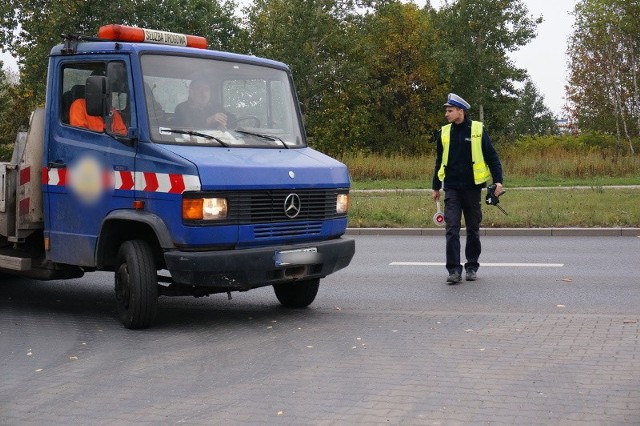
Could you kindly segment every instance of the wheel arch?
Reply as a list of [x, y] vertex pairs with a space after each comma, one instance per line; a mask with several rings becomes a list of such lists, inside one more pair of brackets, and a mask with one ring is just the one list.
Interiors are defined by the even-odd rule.
[[156, 265], [163, 268], [164, 262], [163, 250], [175, 248], [167, 227], [160, 217], [152, 213], [128, 210], [111, 212], [103, 221], [100, 234], [97, 242], [96, 263], [99, 269], [112, 269], [117, 262], [118, 250], [123, 242], [129, 240], [142, 240], [147, 241], [152, 249]]

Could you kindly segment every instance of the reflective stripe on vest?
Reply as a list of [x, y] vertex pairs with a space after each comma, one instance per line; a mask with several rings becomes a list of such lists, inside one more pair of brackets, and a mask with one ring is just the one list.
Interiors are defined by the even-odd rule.
[[[488, 165], [485, 163], [482, 151], [482, 138], [483, 126], [482, 122], [472, 121], [471, 132], [471, 147], [473, 167], [473, 171], [475, 184], [481, 184], [486, 182], [490, 179], [491, 175]], [[445, 178], [449, 152], [451, 123], [442, 127], [441, 132], [441, 139], [443, 150], [441, 166], [438, 172], [438, 179], [443, 182]]]

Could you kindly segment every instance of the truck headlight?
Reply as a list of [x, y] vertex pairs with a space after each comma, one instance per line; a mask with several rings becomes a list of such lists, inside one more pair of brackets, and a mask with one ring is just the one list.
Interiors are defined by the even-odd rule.
[[223, 198], [197, 198], [193, 199], [182, 199], [182, 217], [186, 220], [221, 220], [226, 218], [228, 213], [228, 206], [227, 199]]
[[338, 194], [337, 196], [336, 213], [339, 214], [345, 214], [348, 212], [349, 206], [349, 195], [347, 194]]

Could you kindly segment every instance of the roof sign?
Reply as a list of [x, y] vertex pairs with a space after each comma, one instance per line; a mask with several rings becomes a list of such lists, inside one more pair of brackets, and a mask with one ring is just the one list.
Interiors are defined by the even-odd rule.
[[118, 41], [164, 44], [178, 46], [190, 47], [207, 49], [207, 40], [203, 37], [191, 35], [127, 26], [116, 24], [111, 24], [100, 27], [98, 31], [98, 37], [109, 40]]

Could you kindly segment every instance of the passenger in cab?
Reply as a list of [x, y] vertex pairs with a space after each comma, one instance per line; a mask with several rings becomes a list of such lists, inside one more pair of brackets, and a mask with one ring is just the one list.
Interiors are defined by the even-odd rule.
[[[86, 102], [84, 98], [79, 98], [72, 102], [69, 112], [69, 122], [72, 126], [85, 128], [97, 132], [104, 132], [106, 127], [103, 118], [99, 116], [92, 116], [87, 113], [86, 106]], [[117, 110], [113, 109], [112, 110], [111, 132], [120, 135], [127, 135], [127, 129], [121, 116]]]

